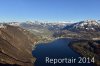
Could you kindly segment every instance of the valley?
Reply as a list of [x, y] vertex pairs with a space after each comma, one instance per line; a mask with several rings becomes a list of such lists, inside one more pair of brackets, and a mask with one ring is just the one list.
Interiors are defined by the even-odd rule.
[[[95, 64], [99, 65], [100, 59], [98, 58], [100, 54], [99, 49], [100, 51], [99, 43], [100, 39], [100, 23], [98, 21], [94, 20], [85, 20], [87, 21], [82, 21], [75, 23], [66, 22], [50, 23], [36, 21], [32, 22], [31, 21], [25, 22], [20, 22], [22, 23], [17, 22], [13, 22], [3, 23], [0, 24], [0, 63], [3, 64], [9, 64], [14, 65], [12, 64], [23, 66], [33, 66], [37, 58], [33, 56], [35, 55], [31, 53], [39, 46], [37, 45], [46, 44], [52, 42], [56, 40], [58, 40], [65, 38], [70, 39], [75, 41], [71, 41], [68, 46], [74, 51], [80, 55], [87, 57], [91, 57], [95, 56], [95, 60], [96, 60]], [[95, 44], [96, 43], [99, 45], [96, 45], [98, 47], [92, 47], [91, 45], [95, 46]], [[52, 45], [55, 47], [58, 45], [56, 44], [57, 45]], [[60, 41], [62, 42], [64, 40]], [[60, 45], [59, 48], [61, 48]], [[61, 46], [63, 47], [62, 44]], [[64, 52], [66, 53], [65, 50]], [[90, 45], [89, 43], [90, 41]], [[50, 50], [49, 48], [48, 50]], [[42, 51], [42, 48], [41, 49]]]

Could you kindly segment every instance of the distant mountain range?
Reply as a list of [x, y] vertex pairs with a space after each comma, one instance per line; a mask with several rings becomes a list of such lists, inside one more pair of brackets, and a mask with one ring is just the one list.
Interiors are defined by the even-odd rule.
[[100, 31], [100, 23], [98, 21], [92, 20], [85, 20], [87, 21], [83, 21], [75, 23], [74, 23], [65, 27], [64, 28], [64, 29], [72, 31]]
[[54, 23], [56, 22], [52, 23], [40, 22], [36, 21], [38, 22], [24, 22], [20, 24], [21, 27], [33, 29], [34, 28], [40, 28], [38, 29], [42, 28], [46, 28], [50, 30], [58, 30], [63, 28], [69, 23], [61, 22], [56, 23], [58, 22]]
[[100, 22], [99, 21], [91, 20], [85, 20], [87, 21], [82, 21], [70, 24], [67, 24], [64, 28], [59, 30], [60, 31], [56, 31], [54, 34], [54, 37], [65, 37], [79, 39], [85, 39], [90, 40], [94, 39], [92, 40], [96, 39], [100, 39]]
[[41, 28], [42, 29], [43, 28], [44, 29], [45, 28], [49, 30], [60, 30], [61, 29], [73, 31], [100, 31], [100, 20], [96, 21], [97, 20], [85, 20], [87, 21], [82, 21], [74, 23], [66, 22], [57, 22], [59, 23], [55, 22], [51, 22], [53, 23], [47, 22], [42, 22], [36, 21], [32, 22], [30, 21], [24, 22], [18, 23], [20, 22], [10, 22], [6, 24], [8, 24], [14, 26], [19, 26], [26, 29], [35, 29], [36, 27], [37, 30]]

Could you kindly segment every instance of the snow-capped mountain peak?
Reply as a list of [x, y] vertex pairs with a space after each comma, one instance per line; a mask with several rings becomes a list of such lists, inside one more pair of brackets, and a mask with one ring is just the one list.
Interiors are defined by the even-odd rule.
[[84, 30], [91, 31], [89, 30], [93, 31], [97, 31], [100, 30], [100, 25], [97, 21], [93, 20], [85, 20], [87, 21], [83, 21], [76, 23], [70, 25], [65, 27], [65, 28], [69, 30], [73, 30], [86, 31]]

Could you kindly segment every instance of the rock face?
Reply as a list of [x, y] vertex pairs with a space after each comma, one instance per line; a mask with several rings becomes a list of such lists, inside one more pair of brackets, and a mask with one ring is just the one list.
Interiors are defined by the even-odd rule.
[[35, 58], [33, 58], [32, 53], [32, 48], [34, 45], [34, 41], [35, 41], [31, 34], [30, 34], [25, 30], [19, 27], [12, 26], [4, 24], [6, 25], [3, 25], [7, 27], [4, 28], [0, 28], [0, 65], [3, 64], [9, 64], [13, 65], [14, 64], [22, 66], [33, 66], [33, 62], [35, 61]]

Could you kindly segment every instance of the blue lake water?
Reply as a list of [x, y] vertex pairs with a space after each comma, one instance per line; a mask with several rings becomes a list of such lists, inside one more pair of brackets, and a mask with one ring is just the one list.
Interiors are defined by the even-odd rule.
[[58, 39], [50, 43], [46, 44], [42, 43], [37, 45], [35, 49], [35, 51], [34, 49], [32, 53], [35, 58], [36, 56], [36, 59], [35, 66], [95, 66], [91, 63], [82, 63], [78, 64], [80, 63], [59, 63], [55, 64], [51, 63], [46, 63], [46, 60], [45, 62], [46, 58], [46, 57], [53, 58], [51, 59], [57, 58], [55, 59], [64, 58], [73, 58], [71, 57], [76, 58], [76, 61], [78, 62], [79, 61], [78, 57], [80, 57], [80, 55], [72, 50], [68, 45], [70, 41], [71, 42], [73, 40], [69, 39], [61, 38], [63, 39]]

